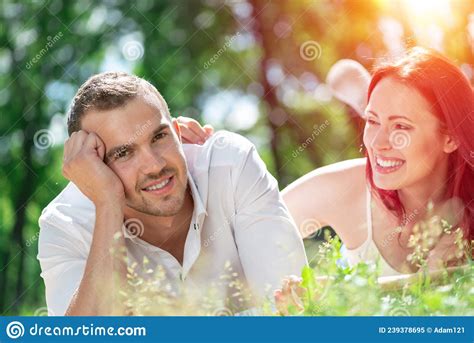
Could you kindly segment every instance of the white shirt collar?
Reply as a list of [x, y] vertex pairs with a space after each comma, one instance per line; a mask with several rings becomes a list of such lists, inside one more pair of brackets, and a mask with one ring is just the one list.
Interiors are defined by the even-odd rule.
[[188, 178], [188, 183], [190, 187], [192, 196], [194, 201], [193, 222], [196, 217], [198, 225], [202, 227], [202, 222], [204, 218], [204, 216], [207, 216], [206, 206], [204, 204], [198, 189], [190, 172], [188, 170], [187, 174]]

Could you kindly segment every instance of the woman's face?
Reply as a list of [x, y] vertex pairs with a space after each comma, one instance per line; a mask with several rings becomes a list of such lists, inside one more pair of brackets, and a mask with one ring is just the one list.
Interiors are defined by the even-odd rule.
[[435, 116], [430, 104], [415, 88], [408, 86], [393, 78], [387, 77], [378, 82], [371, 95], [366, 111], [366, 122], [363, 139], [371, 163], [374, 183], [378, 188], [386, 190], [396, 190], [412, 186], [422, 181], [432, 180], [432, 175], [443, 169], [449, 152], [455, 149], [449, 137], [441, 132], [441, 123]]

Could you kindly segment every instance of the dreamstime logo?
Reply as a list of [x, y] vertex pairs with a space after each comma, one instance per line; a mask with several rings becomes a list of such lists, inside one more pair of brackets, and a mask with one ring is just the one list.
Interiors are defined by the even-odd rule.
[[232, 316], [234, 315], [232, 311], [229, 309], [225, 307], [221, 307], [214, 310], [211, 315], [214, 316]]
[[123, 227], [123, 232], [125, 237], [128, 238], [133, 238], [140, 237], [143, 235], [144, 231], [144, 226], [142, 222], [139, 219], [135, 218], [130, 218], [125, 221]]
[[34, 136], [33, 138], [34, 144], [38, 149], [47, 149], [53, 145], [55, 141], [54, 136], [50, 130], [44, 129], [40, 129], [42, 130], [37, 131]]
[[126, 60], [131, 61], [135, 61], [142, 58], [144, 53], [144, 48], [142, 44], [139, 42], [134, 40], [126, 43], [122, 48], [122, 53]]
[[300, 234], [301, 232], [303, 238], [306, 239], [311, 239], [318, 236], [318, 235], [323, 231], [319, 229], [322, 227], [320, 223], [317, 220], [313, 219], [305, 219], [300, 226]]
[[218, 135], [216, 139], [214, 141], [213, 146], [214, 146], [219, 149], [224, 149], [229, 145], [229, 141], [228, 140], [225, 136], [221, 135]]
[[411, 138], [410, 136], [406, 131], [396, 130], [391, 133], [389, 137], [389, 140], [392, 146], [396, 149], [401, 149], [405, 148], [409, 146], [411, 142]]
[[25, 331], [24, 327], [22, 323], [17, 321], [13, 321], [8, 324], [6, 328], [6, 333], [8, 337], [12, 339], [16, 339], [23, 336]]
[[391, 316], [410, 316], [410, 312], [406, 309], [401, 307], [396, 306], [398, 307], [393, 307], [388, 311], [388, 315]]
[[54, 316], [53, 312], [46, 307], [39, 307], [33, 314], [33, 316]]
[[311, 40], [304, 42], [300, 47], [300, 55], [303, 60], [307, 61], [311, 61], [320, 58], [322, 53], [322, 49], [318, 42]]

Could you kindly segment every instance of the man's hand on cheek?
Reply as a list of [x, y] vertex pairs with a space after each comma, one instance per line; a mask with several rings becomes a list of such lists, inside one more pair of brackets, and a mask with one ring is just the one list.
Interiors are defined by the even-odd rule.
[[66, 178], [72, 182], [96, 205], [115, 203], [123, 205], [125, 200], [124, 189], [122, 182], [109, 166], [104, 162], [105, 149], [105, 145], [98, 135], [81, 130], [72, 134], [66, 141], [64, 145], [63, 174]]

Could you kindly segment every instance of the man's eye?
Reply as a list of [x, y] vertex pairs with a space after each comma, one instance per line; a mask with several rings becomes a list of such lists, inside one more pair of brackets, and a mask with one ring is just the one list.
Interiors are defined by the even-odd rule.
[[165, 137], [166, 135], [166, 133], [159, 133], [154, 136], [152, 141], [154, 142]]
[[114, 158], [115, 160], [123, 158], [128, 156], [129, 155], [129, 151], [126, 149], [120, 149], [122, 150], [118, 150], [114, 155]]

